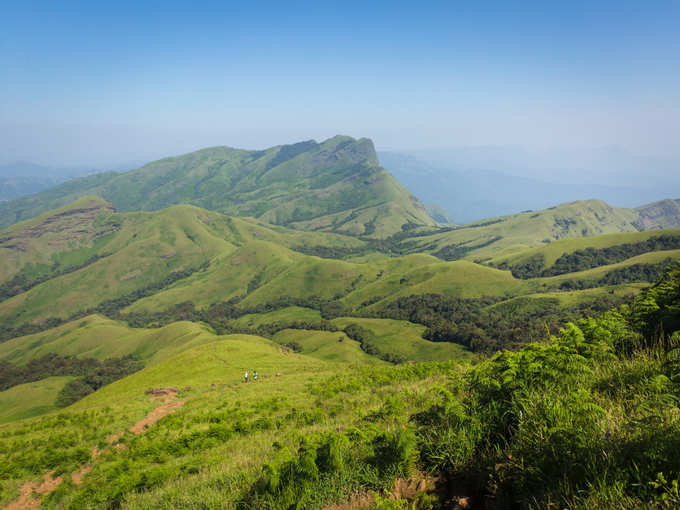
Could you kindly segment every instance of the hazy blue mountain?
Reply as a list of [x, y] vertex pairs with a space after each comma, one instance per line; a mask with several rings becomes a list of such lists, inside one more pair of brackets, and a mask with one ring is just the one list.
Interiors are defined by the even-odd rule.
[[469, 171], [474, 170], [495, 170], [507, 174], [546, 182], [564, 184], [582, 184], [638, 188], [673, 191], [670, 195], [680, 194], [680, 157], [662, 157], [638, 154], [617, 146], [582, 148], [558, 148], [532, 149], [510, 146], [473, 146], [444, 149], [403, 150], [398, 152], [413, 156], [424, 162], [440, 168]]
[[30, 176], [28, 177], [0, 177], [0, 201], [6, 201], [15, 199], [27, 195], [33, 194], [46, 189], [59, 183], [60, 181], [47, 177], [43, 178]]
[[[379, 155], [381, 163], [408, 189], [424, 202], [441, 204], [454, 223], [466, 223], [486, 218], [511, 214], [527, 210], [543, 209], [560, 203], [597, 198], [618, 207], [633, 207], [673, 196], [672, 190], [589, 184], [550, 183], [531, 178], [517, 176], [495, 170], [475, 168], [446, 167], [441, 163], [426, 162], [411, 155], [382, 151]], [[502, 155], [489, 151], [489, 160]]]
[[[83, 177], [102, 171], [93, 167], [85, 166], [57, 167], [41, 165], [24, 161], [18, 161], [0, 165], [0, 201], [7, 201], [40, 192], [75, 178]], [[108, 166], [106, 170], [112, 170], [118, 172], [141, 166], [136, 163], [129, 164], [117, 164]]]

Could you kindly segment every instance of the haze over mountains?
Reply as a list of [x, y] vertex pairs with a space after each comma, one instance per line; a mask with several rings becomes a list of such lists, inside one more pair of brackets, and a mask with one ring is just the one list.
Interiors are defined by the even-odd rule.
[[[672, 161], [638, 157], [612, 149], [597, 151], [587, 155], [564, 153], [563, 170], [555, 169], [555, 154], [542, 155], [505, 147], [476, 147], [446, 150], [421, 150], [410, 153], [381, 152], [376, 155], [372, 148], [361, 156], [369, 167], [380, 163], [403, 186], [424, 203], [430, 216], [439, 222], [460, 224], [531, 210], [544, 209], [558, 204], [587, 199], [600, 199], [613, 206], [631, 208], [680, 195], [680, 173], [669, 171], [677, 165]], [[16, 205], [15, 220], [65, 204], [71, 199], [93, 193], [110, 198], [120, 210], [136, 210], [133, 197], [122, 198], [127, 192], [126, 176], [116, 182], [108, 182], [116, 176], [108, 171], [87, 181], [66, 182], [98, 172], [87, 167], [57, 168], [22, 162], [0, 165], [0, 202], [27, 197]], [[245, 190], [244, 181], [230, 189], [206, 174], [200, 177], [202, 185], [194, 191], [191, 203], [229, 213], [259, 215], [252, 196], [247, 198], [249, 206], [228, 205], [229, 200]], [[207, 172], [229, 172], [226, 167], [218, 171], [214, 168], [220, 160], [233, 159], [231, 165], [244, 175], [257, 171], [257, 163], [234, 157], [239, 151], [235, 149], [232, 155], [218, 154], [219, 148], [198, 150], [190, 163], [186, 161], [189, 155], [163, 159], [162, 165], [176, 164], [187, 168], [198, 165], [213, 168]], [[181, 202], [172, 186], [195, 185], [202, 171], [193, 169], [186, 174], [187, 183], [168, 184], [164, 190], [154, 191], [155, 197], [143, 206], [146, 210]], [[313, 144], [306, 142], [287, 146], [279, 146], [263, 151], [240, 151], [257, 155], [285, 148], [277, 158], [284, 159], [312, 148]], [[323, 211], [306, 211], [297, 197], [296, 213], [302, 228], [319, 228], [308, 219]], [[283, 212], [286, 207], [278, 207], [267, 216], [279, 215], [272, 223], [295, 224], [291, 211]], [[160, 161], [138, 170], [138, 178], [159, 172]], [[343, 231], [358, 233], [363, 227], [351, 220]], [[124, 172], [138, 166], [128, 164], [108, 167], [115, 172]], [[343, 154], [338, 156], [349, 172], [353, 161]], [[218, 200], [197, 196], [210, 188], [209, 194], [222, 195]], [[324, 228], [338, 228], [338, 218], [328, 219]], [[0, 226], [9, 225], [6, 213], [0, 207]], [[279, 180], [299, 179], [300, 175], [285, 175], [285, 169]], [[589, 164], [593, 170], [586, 172], [577, 166]], [[27, 196], [45, 190], [50, 192], [33, 198]], [[423, 221], [422, 213], [412, 217], [416, 223]], [[336, 203], [329, 210], [343, 209]], [[255, 176], [258, 185], [265, 181]], [[168, 179], [177, 179], [181, 172]], [[365, 221], [371, 214], [364, 212]], [[320, 185], [309, 181], [311, 187]], [[199, 153], [204, 161], [198, 162]], [[64, 183], [63, 187], [50, 189]]]
[[[24, 161], [17, 161], [0, 165], [0, 201], [6, 201], [39, 192], [72, 179], [96, 173], [102, 171], [89, 167], [82, 166], [72, 167], [56, 167], [41, 165]], [[107, 169], [111, 171], [122, 171], [134, 168], [139, 164], [130, 163], [122, 165], [110, 165]]]
[[[633, 207], [671, 197], [680, 196], [680, 172], [666, 171], [671, 162], [659, 162], [655, 167], [653, 161], [639, 161], [639, 171], [633, 172], [629, 161], [624, 168], [623, 157], [613, 160], [623, 166], [616, 172], [612, 169], [613, 162], [603, 156], [601, 164], [608, 166], [600, 171], [586, 172], [577, 167], [569, 168], [566, 160], [562, 171], [547, 167], [541, 172], [538, 162], [508, 149], [472, 148], [455, 151], [417, 151], [412, 154], [393, 152], [380, 152], [379, 157], [384, 166], [402, 183], [426, 204], [437, 204], [443, 207], [453, 222], [458, 224], [535, 209], [542, 209], [558, 204], [577, 200], [600, 199], [616, 207]], [[555, 179], [551, 183], [545, 179]], [[653, 175], [660, 172], [661, 177]]]

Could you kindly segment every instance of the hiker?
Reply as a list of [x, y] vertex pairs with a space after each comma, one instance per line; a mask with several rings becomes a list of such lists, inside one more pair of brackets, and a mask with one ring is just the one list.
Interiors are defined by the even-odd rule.
[[245, 380], [245, 383], [249, 382], [248, 381], [248, 372], [246, 371], [244, 376]]
[[254, 371], [253, 374], [253, 380], [256, 381], [258, 377], [257, 371]]

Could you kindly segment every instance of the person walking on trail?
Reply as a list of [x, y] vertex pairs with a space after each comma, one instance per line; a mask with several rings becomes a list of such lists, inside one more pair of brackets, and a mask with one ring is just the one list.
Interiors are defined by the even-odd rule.
[[256, 371], [254, 371], [253, 374], [253, 380], [256, 381], [258, 377], [258, 375]]
[[246, 371], [244, 376], [245, 382], [246, 384], [248, 381], [248, 371]]

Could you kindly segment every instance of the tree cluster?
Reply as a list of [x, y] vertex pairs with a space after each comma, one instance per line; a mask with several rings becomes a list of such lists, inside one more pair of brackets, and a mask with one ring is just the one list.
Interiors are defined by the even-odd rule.
[[103, 386], [134, 372], [142, 368], [141, 363], [133, 356], [127, 356], [120, 358], [108, 358], [101, 362], [93, 358], [79, 358], [75, 356], [65, 356], [55, 353], [49, 353], [31, 360], [24, 366], [17, 365], [5, 360], [0, 360], [0, 392], [17, 385], [41, 380], [53, 376], [79, 376], [76, 380], [69, 383], [70, 389], [65, 389], [67, 393], [82, 394], [82, 391], [77, 392], [72, 391], [77, 387], [82, 390], [84, 384], [88, 389], [86, 394], [96, 390]]

